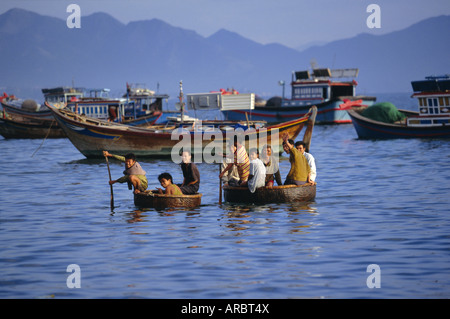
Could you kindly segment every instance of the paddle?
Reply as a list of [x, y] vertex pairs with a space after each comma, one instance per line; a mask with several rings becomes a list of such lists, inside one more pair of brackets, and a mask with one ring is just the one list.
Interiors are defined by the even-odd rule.
[[[223, 204], [222, 203], [222, 181], [220, 177], [219, 178], [219, 182], [220, 188], [219, 193], [220, 191], [219, 198], [219, 205]], [[221, 166], [223, 165], [219, 164], [219, 175], [221, 172]]]
[[[111, 211], [113, 211], [114, 207], [114, 203], [113, 188], [112, 184], [110, 184], [111, 197], [111, 201], [110, 205], [111, 207]], [[108, 158], [109, 157], [105, 156], [106, 161], [109, 175], [109, 180], [112, 181], [110, 169], [109, 164]]]

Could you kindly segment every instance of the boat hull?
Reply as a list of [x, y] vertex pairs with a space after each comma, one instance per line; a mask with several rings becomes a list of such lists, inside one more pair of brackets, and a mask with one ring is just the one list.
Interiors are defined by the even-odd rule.
[[[201, 153], [214, 141], [214, 145], [221, 146], [225, 150], [224, 144], [235, 134], [229, 134], [225, 131], [215, 131], [211, 135], [206, 131], [174, 131], [175, 127], [164, 127], [160, 130], [152, 125], [152, 129], [111, 123], [87, 118], [83, 118], [69, 111], [56, 109], [49, 106], [53, 112], [56, 119], [74, 146], [87, 158], [102, 157], [102, 151], [106, 150], [118, 154], [125, 154], [131, 152], [140, 157], [163, 157], [178, 156], [172, 152], [177, 146], [179, 150], [185, 145], [190, 146], [192, 154]], [[279, 153], [282, 149], [282, 138], [285, 133], [294, 140], [305, 126], [312, 127], [310, 119], [313, 115], [292, 121], [271, 126], [261, 129], [253, 129], [244, 133], [250, 140], [259, 144], [263, 143], [278, 144]], [[315, 108], [311, 114], [315, 114]]]
[[[234, 110], [222, 111], [226, 119], [231, 120], [245, 120], [247, 115], [250, 120], [262, 120], [271, 123], [277, 123], [291, 120], [292, 119], [305, 116], [308, 112], [312, 105], [298, 106], [283, 106], [279, 107], [261, 106], [255, 106], [255, 110]], [[316, 124], [348, 124], [352, 123], [351, 119], [345, 109], [340, 106], [345, 102], [343, 101], [352, 100], [350, 101], [361, 100], [361, 106], [370, 106], [375, 102], [376, 98], [368, 97], [344, 97], [332, 100], [327, 102], [314, 104], [317, 108]]]
[[[390, 124], [372, 120], [359, 114], [359, 112], [355, 110], [347, 110], [357, 133], [359, 139], [386, 139], [409, 138], [450, 138], [450, 125], [434, 126], [425, 126], [421, 127], [415, 126], [407, 126], [404, 124]], [[418, 112], [414, 112], [402, 110], [398, 110], [407, 115], [419, 116]]]
[[0, 135], [7, 139], [30, 139], [53, 138], [65, 138], [66, 136], [63, 130], [57, 124], [55, 120], [39, 120], [34, 123], [32, 121], [20, 119], [16, 117], [5, 117], [0, 119]]
[[11, 105], [4, 101], [1, 103], [4, 111], [8, 114], [9, 114], [32, 118], [36, 120], [48, 121], [52, 121], [53, 120], [53, 116], [50, 110], [31, 111]]
[[225, 201], [232, 203], [250, 203], [257, 204], [278, 203], [301, 202], [311, 201], [315, 199], [316, 193], [316, 184], [313, 185], [309, 184], [299, 186], [293, 185], [274, 186], [270, 188], [266, 187], [257, 188], [255, 192], [251, 193], [247, 187], [232, 187], [226, 186], [223, 188]]
[[201, 200], [202, 194], [184, 195], [170, 195], [153, 193], [153, 191], [149, 190], [148, 191], [139, 193], [140, 194], [134, 194], [134, 202], [136, 206], [144, 208], [153, 208], [157, 209], [174, 208], [194, 208], [201, 205]]

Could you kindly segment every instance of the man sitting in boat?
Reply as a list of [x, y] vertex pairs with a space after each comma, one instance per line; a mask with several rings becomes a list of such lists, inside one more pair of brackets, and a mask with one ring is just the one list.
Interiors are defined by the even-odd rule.
[[124, 176], [116, 180], [112, 180], [108, 183], [111, 185], [118, 182], [123, 183], [127, 182], [130, 190], [133, 185], [135, 194], [142, 192], [146, 190], [148, 186], [148, 182], [146, 176], [146, 172], [142, 169], [141, 165], [137, 162], [134, 154], [130, 153], [123, 156], [111, 154], [107, 151], [103, 151], [104, 156], [112, 157], [120, 161], [125, 162]]
[[309, 165], [311, 169], [311, 173], [310, 178], [312, 181], [315, 181], [316, 177], [316, 169], [315, 160], [313, 156], [310, 153], [306, 152], [306, 146], [304, 142], [302, 141], [297, 141], [295, 144], [296, 149], [298, 149], [306, 158]]
[[223, 170], [219, 176], [221, 179], [225, 173], [229, 170], [235, 165], [238, 171], [239, 177], [240, 178], [239, 183], [240, 186], [246, 186], [248, 180], [250, 168], [250, 161], [244, 146], [240, 142], [237, 136], [234, 136], [234, 146], [236, 147], [236, 151], [234, 153], [234, 163], [229, 163], [227, 167]]
[[182, 191], [180, 189], [177, 185], [173, 184], [173, 179], [170, 173], [163, 173], [158, 176], [159, 183], [160, 181], [161, 186], [165, 188], [164, 192], [161, 188], [157, 188], [159, 194], [174, 195], [183, 195]]
[[261, 159], [264, 164], [266, 168], [266, 177], [265, 182], [267, 187], [273, 187], [275, 180], [279, 186], [282, 185], [281, 175], [279, 169], [279, 165], [278, 161], [272, 154], [272, 149], [271, 145], [265, 145], [263, 148], [261, 155]]
[[310, 175], [311, 169], [307, 161], [305, 156], [298, 150], [294, 146], [294, 142], [292, 139], [288, 139], [288, 135], [287, 134], [283, 136], [283, 148], [286, 153], [289, 154], [289, 160], [291, 164], [290, 170], [286, 178], [284, 185], [302, 185], [307, 183], [311, 183]]
[[259, 153], [257, 148], [253, 148], [249, 150], [250, 166], [250, 174], [248, 180], [248, 186], [251, 193], [255, 192], [257, 188], [265, 186], [266, 168], [263, 163], [259, 158]]
[[198, 192], [200, 183], [200, 174], [196, 164], [191, 162], [191, 152], [185, 149], [182, 153], [182, 160], [181, 167], [184, 179], [182, 184], [178, 185], [182, 192], [182, 193], [186, 195], [191, 194], [195, 194]]

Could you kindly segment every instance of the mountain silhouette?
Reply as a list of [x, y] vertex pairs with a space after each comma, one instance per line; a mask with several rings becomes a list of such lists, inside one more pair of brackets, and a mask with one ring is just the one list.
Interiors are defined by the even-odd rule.
[[321, 67], [338, 68], [359, 68], [357, 93], [396, 92], [409, 92], [411, 80], [419, 80], [428, 75], [448, 73], [450, 69], [449, 41], [445, 40], [450, 26], [450, 16], [441, 16], [424, 20], [403, 30], [383, 35], [361, 34], [351, 38], [311, 47], [301, 52], [279, 44], [261, 44], [223, 29], [208, 37], [203, 37], [194, 31], [176, 27], [158, 19], [131, 22], [126, 25], [105, 13], [97, 13], [81, 17], [81, 28], [68, 29], [65, 20], [41, 15], [22, 9], [11, 9], [0, 16], [0, 69], [2, 74], [0, 89], [24, 98], [42, 98], [41, 88], [72, 85], [89, 88], [110, 88], [114, 97], [124, 93], [126, 83], [144, 83], [153, 91], [159, 83], [160, 93], [167, 93], [174, 97], [178, 94], [179, 83], [182, 79], [185, 93], [197, 93], [232, 87], [241, 92], [251, 92], [268, 97], [282, 94], [278, 80], [290, 81], [292, 71], [309, 69], [311, 60]]

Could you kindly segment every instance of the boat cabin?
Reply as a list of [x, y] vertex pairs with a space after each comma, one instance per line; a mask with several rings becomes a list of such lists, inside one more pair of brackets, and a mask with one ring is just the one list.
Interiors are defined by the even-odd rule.
[[169, 95], [165, 94], [160, 94], [148, 89], [142, 84], [127, 84], [127, 92], [123, 96], [123, 98], [126, 98], [128, 102], [124, 108], [124, 117], [128, 119], [129, 118], [134, 118], [147, 115], [156, 112], [162, 112], [163, 109], [168, 109], [168, 103]]
[[[358, 69], [339, 69], [331, 70], [327, 68], [322, 69], [313, 69], [312, 74], [308, 70], [302, 71], [296, 71], [292, 73], [292, 79], [291, 86], [292, 88], [291, 99], [283, 99], [282, 106], [303, 106], [322, 103], [344, 96], [355, 96], [355, 90], [357, 82], [353, 79], [357, 77]], [[336, 81], [337, 78], [347, 78], [347, 81], [342, 80]]]
[[55, 87], [57, 88], [43, 89], [42, 90], [43, 95], [46, 102], [50, 103], [56, 107], [64, 107], [65, 104], [71, 101], [78, 100], [84, 96], [84, 89], [80, 88], [62, 87]]
[[101, 89], [97, 89], [65, 88], [63, 87], [51, 89], [43, 89], [45, 100], [55, 107], [60, 108], [65, 106], [73, 112], [85, 115], [89, 117], [105, 120], [109, 119], [118, 122], [134, 119], [154, 113], [158, 111], [162, 112], [164, 100], [167, 104], [169, 96], [165, 94], [156, 94], [152, 91], [141, 87], [133, 88], [127, 85], [127, 93], [121, 98], [110, 98], [109, 95], [110, 90], [105, 88]]
[[412, 96], [418, 100], [419, 118], [408, 118], [408, 126], [421, 125], [446, 125], [450, 124], [450, 75], [445, 75], [443, 76], [431, 76], [424, 78], [427, 80], [417, 81], [412, 81], [411, 84], [414, 92]]

